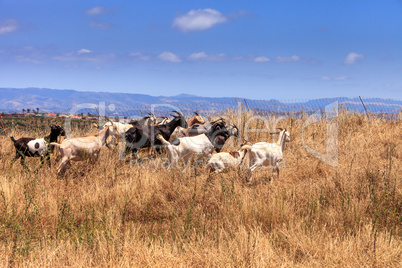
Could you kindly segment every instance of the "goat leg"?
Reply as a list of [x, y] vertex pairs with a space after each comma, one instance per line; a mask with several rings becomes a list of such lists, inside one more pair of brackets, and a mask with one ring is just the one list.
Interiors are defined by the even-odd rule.
[[21, 155], [17, 150], [17, 152], [14, 158], [11, 160], [10, 165], [12, 167], [14, 163], [17, 159], [21, 157]]
[[26, 165], [25, 158], [24, 156], [21, 156], [20, 162], [21, 164], [27, 172], [30, 172], [30, 170], [28, 166]]

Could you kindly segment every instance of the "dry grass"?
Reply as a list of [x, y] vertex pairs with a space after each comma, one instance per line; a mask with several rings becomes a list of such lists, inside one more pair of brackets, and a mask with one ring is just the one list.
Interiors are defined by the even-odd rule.
[[[55, 168], [44, 167], [36, 174], [26, 173], [17, 161], [13, 167], [8, 166], [15, 151], [8, 137], [0, 136], [0, 266], [60, 267], [115, 266], [162, 266], [166, 267], [189, 266], [317, 267], [400, 267], [402, 251], [401, 235], [402, 189], [401, 159], [402, 155], [402, 121], [389, 121], [372, 118], [371, 122], [361, 115], [342, 113], [336, 119], [338, 126], [338, 166], [332, 167], [315, 158], [305, 150], [301, 137], [305, 117], [297, 119], [285, 118], [277, 124], [290, 129], [292, 141], [285, 146], [286, 164], [279, 179], [268, 182], [269, 169], [257, 170], [253, 184], [246, 183], [244, 170], [230, 171], [210, 178], [203, 167], [167, 170], [153, 165], [161, 159], [148, 161], [138, 166], [119, 161], [117, 152], [103, 149], [99, 163], [88, 170], [86, 163], [73, 163], [64, 180], [57, 179]], [[304, 144], [325, 153], [327, 122], [321, 121], [304, 128]], [[244, 113], [240, 119], [235, 113], [229, 112], [224, 115], [230, 118], [243, 130], [246, 120], [252, 117], [252, 112]], [[253, 132], [248, 137], [252, 142], [272, 139], [267, 132]], [[47, 133], [26, 133], [20, 131], [13, 136], [31, 135], [42, 136]], [[33, 169], [40, 159], [27, 159], [29, 166]], [[255, 119], [250, 126], [262, 128], [264, 123]], [[272, 118], [268, 123], [270, 129], [276, 124]], [[58, 165], [53, 158], [53, 166]], [[84, 131], [77, 128], [72, 131]]]

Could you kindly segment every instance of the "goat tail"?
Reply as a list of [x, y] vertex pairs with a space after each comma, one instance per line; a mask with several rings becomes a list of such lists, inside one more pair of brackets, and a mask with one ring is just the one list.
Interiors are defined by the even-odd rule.
[[10, 136], [11, 141], [14, 143], [16, 142], [15, 138], [12, 136]]
[[55, 142], [53, 142], [48, 145], [50, 145], [55, 146], [59, 148], [60, 146], [60, 144]]
[[155, 137], [160, 141], [162, 141], [160, 142], [164, 145], [170, 145], [170, 143], [164, 139], [164, 137], [160, 134], [159, 134]]

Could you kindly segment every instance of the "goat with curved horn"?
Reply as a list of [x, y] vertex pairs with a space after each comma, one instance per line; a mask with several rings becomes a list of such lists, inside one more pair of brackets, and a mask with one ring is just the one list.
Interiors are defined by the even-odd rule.
[[172, 111], [173, 113], [177, 113], [179, 116], [183, 116], [184, 115], [180, 112], [176, 111]]

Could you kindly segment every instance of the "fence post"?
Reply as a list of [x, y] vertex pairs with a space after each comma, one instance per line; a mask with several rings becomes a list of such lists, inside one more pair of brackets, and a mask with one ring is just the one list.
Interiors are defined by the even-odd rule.
[[367, 116], [370, 121], [370, 118], [366, 107], [360, 95], [359, 97], [364, 108]]
[[250, 111], [249, 107], [247, 103], [246, 99], [243, 99], [246, 107], [248, 112], [249, 111]]

